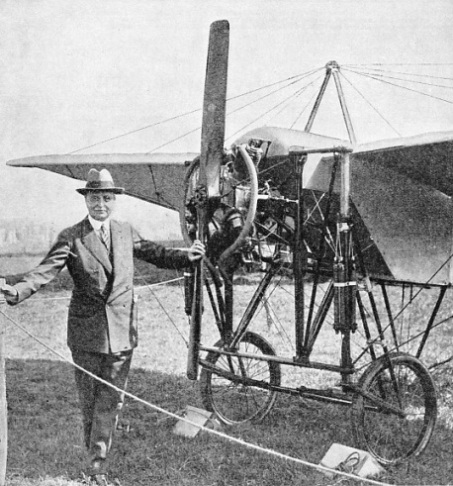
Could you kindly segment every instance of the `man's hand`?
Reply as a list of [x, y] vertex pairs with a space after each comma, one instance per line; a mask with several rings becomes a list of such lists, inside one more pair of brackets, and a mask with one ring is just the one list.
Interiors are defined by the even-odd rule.
[[12, 303], [16, 303], [18, 299], [18, 292], [16, 288], [7, 284], [4, 284], [0, 289], [0, 290], [3, 294], [7, 302]]
[[195, 240], [191, 247], [189, 248], [188, 255], [190, 261], [193, 262], [200, 260], [204, 255], [205, 253], [205, 245], [198, 240]]

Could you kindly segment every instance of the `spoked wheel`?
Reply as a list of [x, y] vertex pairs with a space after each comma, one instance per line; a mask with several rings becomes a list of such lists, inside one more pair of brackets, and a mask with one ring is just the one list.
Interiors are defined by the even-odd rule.
[[227, 356], [213, 351], [208, 353], [206, 360], [209, 364], [218, 369], [218, 373], [206, 368], [202, 369], [200, 380], [201, 393], [203, 404], [206, 409], [215, 413], [220, 421], [228, 425], [252, 421], [257, 422], [263, 419], [270, 411], [276, 400], [276, 392], [265, 387], [269, 385], [279, 386], [281, 381], [281, 372], [279, 363], [256, 359], [264, 355], [275, 355], [273, 348], [260, 336], [252, 332], [247, 332], [238, 346], [237, 352], [258, 357], [257, 358], [249, 357]]
[[394, 354], [387, 357], [383, 357], [371, 364], [362, 376], [358, 384], [364, 395], [356, 393], [353, 399], [352, 410], [353, 430], [358, 447], [367, 450], [383, 465], [394, 464], [421, 453], [428, 444], [434, 428], [437, 412], [437, 403], [435, 387], [427, 368], [415, 357], [405, 354]]

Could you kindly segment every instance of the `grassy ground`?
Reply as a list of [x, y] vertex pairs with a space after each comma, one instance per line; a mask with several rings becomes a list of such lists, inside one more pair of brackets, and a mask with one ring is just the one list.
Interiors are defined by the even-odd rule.
[[[84, 463], [84, 452], [81, 446], [81, 422], [71, 366], [59, 360], [41, 345], [26, 336], [12, 324], [8, 324], [7, 341], [7, 374], [9, 434], [9, 452], [7, 474], [7, 486], [79, 486]], [[171, 433], [175, 421], [129, 399], [124, 416], [131, 426], [130, 433], [119, 432], [114, 443], [110, 467], [111, 476], [121, 478], [123, 485], [204, 486], [245, 486], [361, 484], [362, 482], [328, 477], [312, 469], [237, 445], [203, 432], [194, 439], [185, 439]], [[167, 410], [178, 413], [188, 405], [201, 407], [198, 384], [185, 379], [187, 322], [183, 309], [183, 294], [178, 286], [140, 290], [140, 347], [136, 350], [128, 391]], [[307, 461], [318, 463], [333, 441], [353, 446], [348, 409], [281, 396], [271, 413], [261, 424], [226, 428], [228, 434]], [[453, 433], [447, 426], [447, 420], [441, 417], [432, 440], [422, 456], [403, 465], [389, 469], [379, 479], [385, 482], [402, 485], [453, 483]], [[69, 357], [65, 342], [65, 323], [68, 303], [66, 290], [42, 292], [16, 308], [6, 308], [7, 314], [64, 355]], [[328, 337], [322, 335], [317, 358], [336, 361], [339, 343], [331, 331]], [[282, 321], [287, 321], [287, 333], [291, 335], [291, 309], [281, 301], [279, 307]], [[303, 380], [304, 385], [312, 380], [310, 372], [285, 373], [286, 381]], [[212, 328], [204, 333], [204, 342], [213, 343], [217, 338]], [[239, 298], [245, 303], [249, 298], [249, 286], [244, 285]], [[281, 333], [268, 329], [267, 338], [276, 342]], [[448, 394], [450, 383], [443, 374], [442, 390]], [[278, 351], [292, 353], [286, 339]], [[211, 320], [206, 309], [205, 320]]]

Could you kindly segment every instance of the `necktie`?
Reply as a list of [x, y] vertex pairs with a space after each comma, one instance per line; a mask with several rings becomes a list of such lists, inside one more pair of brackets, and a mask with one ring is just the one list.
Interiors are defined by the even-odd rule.
[[103, 225], [105, 224], [101, 225], [100, 233], [101, 239], [109, 252], [110, 250], [110, 236], [108, 231], [105, 225]]

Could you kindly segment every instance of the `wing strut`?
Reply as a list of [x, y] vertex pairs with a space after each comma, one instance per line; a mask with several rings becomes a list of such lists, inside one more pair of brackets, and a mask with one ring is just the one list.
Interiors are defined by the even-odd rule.
[[336, 61], [330, 61], [326, 66], [326, 74], [316, 100], [305, 127], [305, 132], [310, 132], [314, 121], [317, 114], [323, 97], [327, 88], [328, 83], [332, 75], [333, 76], [346, 127], [348, 132], [350, 142], [355, 146], [356, 144], [356, 137], [345, 99], [339, 74], [340, 67]]

